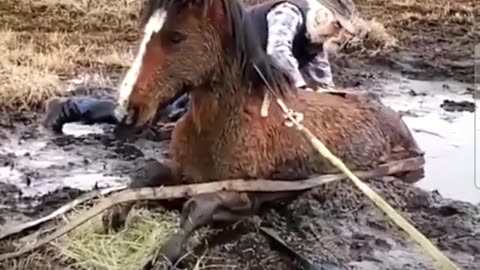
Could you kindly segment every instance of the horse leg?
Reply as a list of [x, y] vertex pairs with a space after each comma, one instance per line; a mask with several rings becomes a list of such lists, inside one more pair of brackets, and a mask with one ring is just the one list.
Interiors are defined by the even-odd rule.
[[423, 167], [414, 171], [399, 173], [392, 175], [394, 176], [409, 184], [413, 184], [419, 181], [425, 177], [425, 168]]
[[[174, 184], [174, 176], [171, 167], [155, 160], [147, 161], [147, 164], [141, 168], [141, 173], [134, 176], [133, 181], [129, 183], [128, 188], [131, 189], [146, 187], [156, 187], [164, 185], [170, 185]], [[102, 222], [105, 230], [107, 231], [111, 229], [116, 233], [124, 227], [127, 216], [136, 202], [130, 202], [128, 203], [120, 204], [113, 207], [105, 212], [102, 217]]]
[[[300, 192], [259, 193], [252, 193], [229, 191], [221, 191], [223, 192], [201, 194], [193, 197], [185, 203], [181, 214], [179, 231], [172, 235], [159, 251], [163, 258], [154, 264], [155, 269], [165, 269], [166, 265], [175, 264], [184, 252], [184, 246], [193, 232], [200, 227], [213, 222], [227, 222], [232, 223], [240, 220], [256, 212], [263, 203], [276, 200], [281, 200], [295, 196]], [[143, 269], [150, 269], [152, 264], [150, 263]]]

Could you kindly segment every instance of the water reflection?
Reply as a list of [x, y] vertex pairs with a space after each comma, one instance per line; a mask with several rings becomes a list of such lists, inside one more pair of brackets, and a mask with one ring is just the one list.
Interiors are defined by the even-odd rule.
[[[474, 157], [475, 149], [480, 152], [475, 143], [475, 120], [477, 132], [480, 128], [479, 119], [471, 112], [446, 112], [440, 106], [445, 99], [460, 101], [467, 100], [473, 102], [473, 98], [468, 95], [460, 95], [454, 93], [462, 93], [469, 85], [452, 82], [432, 82], [407, 80], [403, 79], [399, 81], [384, 81], [384, 87], [393, 93], [382, 98], [385, 103], [397, 110], [409, 112], [403, 117], [405, 121], [412, 130], [420, 146], [426, 153], [425, 178], [417, 183], [419, 187], [429, 190], [437, 190], [445, 197], [476, 203], [480, 203], [480, 182], [479, 175], [475, 175], [475, 164]], [[412, 96], [412, 89], [417, 95]], [[479, 168], [479, 161], [475, 162]]]

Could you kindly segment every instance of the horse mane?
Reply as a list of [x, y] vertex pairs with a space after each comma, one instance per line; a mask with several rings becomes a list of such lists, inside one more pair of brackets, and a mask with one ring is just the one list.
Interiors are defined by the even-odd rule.
[[202, 5], [206, 15], [208, 9], [214, 1], [222, 1], [226, 13], [228, 28], [232, 37], [233, 42], [231, 48], [226, 48], [229, 55], [233, 55], [235, 63], [240, 65], [242, 73], [242, 79], [246, 82], [251, 83], [253, 91], [264, 93], [265, 89], [274, 95], [284, 97], [287, 92], [291, 92], [293, 87], [293, 80], [289, 74], [282, 68], [277, 63], [274, 59], [269, 56], [263, 48], [260, 41], [259, 35], [250, 16], [248, 15], [247, 10], [241, 0], [146, 0], [145, 10], [143, 14], [143, 24], [152, 15], [153, 11], [159, 8], [166, 9], [170, 17], [175, 13], [174, 10], [190, 5]]
[[267, 87], [268, 91], [275, 95], [285, 96], [286, 92], [291, 91], [293, 85], [293, 81], [289, 74], [277, 64], [275, 60], [269, 56], [263, 48], [260, 41], [259, 35], [251, 18], [248, 14], [243, 4], [238, 0], [222, 0], [229, 18], [229, 25], [234, 43], [233, 53], [240, 63], [243, 74], [245, 80], [252, 82], [254, 90], [261, 91]]

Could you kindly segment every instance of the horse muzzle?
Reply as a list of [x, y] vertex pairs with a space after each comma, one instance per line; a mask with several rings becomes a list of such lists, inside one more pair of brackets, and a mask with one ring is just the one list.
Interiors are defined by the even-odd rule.
[[138, 117], [138, 112], [131, 110], [128, 113], [122, 106], [116, 106], [114, 113], [118, 123], [114, 131], [115, 136], [117, 139], [124, 140], [141, 135], [145, 129], [145, 125], [138, 125], [137, 121]]

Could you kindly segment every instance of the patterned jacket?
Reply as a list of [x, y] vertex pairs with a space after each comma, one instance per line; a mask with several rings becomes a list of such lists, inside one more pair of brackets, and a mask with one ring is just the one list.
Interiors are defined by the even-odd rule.
[[314, 59], [299, 71], [297, 59], [293, 55], [292, 50], [292, 46], [295, 35], [299, 31], [303, 24], [303, 17], [300, 9], [291, 3], [281, 3], [272, 8], [267, 15], [268, 31], [267, 53], [272, 57], [277, 60], [280, 65], [287, 70], [295, 81], [296, 86], [300, 87], [308, 85], [312, 83], [319, 84], [324, 84], [334, 86], [330, 64], [328, 60], [328, 56], [325, 50], [319, 52]]

